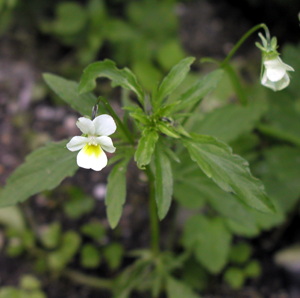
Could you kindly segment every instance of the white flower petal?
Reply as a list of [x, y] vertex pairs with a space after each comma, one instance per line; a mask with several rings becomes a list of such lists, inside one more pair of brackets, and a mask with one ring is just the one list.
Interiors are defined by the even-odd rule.
[[89, 119], [84, 117], [80, 117], [77, 122], [76, 124], [79, 129], [85, 134], [92, 135], [94, 135], [95, 131], [95, 129], [93, 121]]
[[110, 115], [104, 114], [103, 115], [97, 116], [93, 121], [95, 128], [95, 134], [99, 136], [106, 136], [110, 135], [114, 133], [116, 129], [116, 124], [114, 120]]
[[287, 71], [294, 71], [294, 69], [290, 66], [282, 62], [282, 61], [279, 56], [278, 56], [273, 59], [264, 61], [264, 67], [265, 67], [261, 82], [264, 86], [268, 87], [275, 91], [278, 91], [283, 89], [289, 85], [290, 81], [289, 74], [288, 76]]
[[286, 73], [286, 70], [283, 68], [279, 67], [277, 68], [267, 68], [266, 71], [267, 76], [270, 81], [275, 82], [276, 82], [282, 79]]
[[66, 146], [70, 151], [76, 151], [82, 149], [88, 141], [89, 140], [85, 137], [79, 136], [75, 136], [70, 140]]
[[104, 136], [99, 137], [95, 138], [96, 142], [101, 145], [101, 148], [110, 153], [111, 153], [115, 152], [116, 148], [113, 145], [112, 139], [110, 137]]
[[101, 146], [86, 145], [85, 147], [81, 149], [77, 156], [77, 162], [78, 166], [87, 169], [92, 169], [96, 171], [99, 171], [103, 169], [107, 164], [107, 158], [105, 152], [99, 147]]

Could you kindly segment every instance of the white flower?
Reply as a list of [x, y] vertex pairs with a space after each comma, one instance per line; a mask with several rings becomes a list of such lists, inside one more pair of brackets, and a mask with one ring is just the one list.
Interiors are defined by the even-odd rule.
[[289, 85], [290, 79], [288, 74], [287, 71], [294, 71], [294, 69], [290, 66], [282, 62], [282, 61], [279, 56], [274, 57], [276, 58], [270, 59], [266, 59], [263, 63], [264, 65], [264, 69], [261, 81], [262, 85], [263, 85], [274, 90], [274, 91], [278, 91], [283, 89]]
[[107, 137], [116, 131], [116, 126], [115, 122], [111, 116], [106, 114], [102, 115], [98, 116], [93, 120], [83, 117], [79, 118], [76, 124], [78, 128], [82, 131], [83, 135], [73, 137], [67, 145], [67, 148], [71, 151], [75, 151], [80, 150], [77, 156], [77, 162], [78, 166], [84, 168], [99, 171], [104, 168], [107, 164], [107, 157], [104, 150], [110, 153], [115, 152], [115, 148], [110, 137]]

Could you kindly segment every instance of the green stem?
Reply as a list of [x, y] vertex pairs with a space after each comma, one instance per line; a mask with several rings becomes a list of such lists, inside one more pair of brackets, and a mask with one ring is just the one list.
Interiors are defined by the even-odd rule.
[[266, 33], [267, 38], [268, 37], [270, 36], [269, 31], [266, 25], [264, 24], [258, 24], [245, 33], [241, 38], [235, 45], [231, 50], [227, 56], [222, 63], [222, 65], [224, 65], [228, 64], [228, 63], [232, 57], [249, 36], [253, 34], [256, 31], [260, 29], [264, 29]]
[[98, 289], [112, 289], [113, 285], [113, 283], [111, 280], [99, 278], [94, 276], [90, 276], [74, 270], [65, 270], [61, 273], [69, 279], [79, 284]]
[[118, 125], [123, 132], [126, 137], [131, 144], [134, 145], [135, 143], [134, 139], [127, 127], [126, 127], [118, 116], [113, 109], [107, 100], [103, 97], [99, 97], [99, 101], [100, 99], [103, 103], [108, 112], [109, 112], [116, 121]]
[[154, 176], [150, 168], [146, 166], [146, 173], [148, 177], [150, 189], [149, 200], [149, 216], [150, 220], [151, 238], [151, 248], [154, 255], [158, 254], [160, 249], [159, 248], [159, 221], [157, 213], [157, 208], [155, 198], [155, 197]]
[[243, 87], [237, 74], [233, 68], [230, 64], [224, 64], [223, 67], [224, 69], [227, 73], [231, 82], [235, 92], [242, 105], [247, 105], [248, 101], [247, 93], [245, 91]]

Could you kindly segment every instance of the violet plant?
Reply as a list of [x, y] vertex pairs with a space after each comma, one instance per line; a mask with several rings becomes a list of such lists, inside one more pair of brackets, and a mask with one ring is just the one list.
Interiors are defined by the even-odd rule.
[[[204, 266], [212, 273], [219, 272], [224, 266], [224, 256], [228, 254], [231, 237], [219, 217], [211, 221], [201, 218], [196, 218], [189, 223], [190, 234], [184, 235], [185, 251], [175, 257], [172, 251], [161, 250], [160, 223], [168, 214], [176, 191], [175, 185], [180, 183], [189, 189], [189, 181], [179, 177], [193, 173], [191, 180], [208, 185], [208, 189], [217, 187], [239, 204], [265, 214], [276, 212], [276, 207], [265, 191], [262, 182], [251, 174], [248, 163], [244, 158], [233, 153], [231, 147], [214, 136], [189, 132], [189, 120], [194, 116], [203, 99], [217, 87], [225, 72], [228, 74], [242, 104], [246, 105], [248, 100], [230, 63], [231, 58], [246, 39], [260, 28], [265, 30], [265, 37], [261, 34], [262, 45], [257, 44], [263, 55], [262, 68], [262, 84], [276, 91], [285, 88], [289, 83], [288, 71], [294, 70], [282, 62], [277, 51], [277, 42], [275, 38], [271, 39], [268, 29], [263, 23], [249, 30], [234, 47], [223, 61], [203, 59], [217, 63], [218, 68], [204, 76], [180, 93], [178, 88], [187, 76], [195, 58], [189, 57], [179, 61], [151, 93], [144, 90], [134, 73], [128, 68], [119, 69], [112, 60], [106, 60], [93, 63], [85, 68], [79, 84], [52, 74], [44, 74], [44, 79], [53, 91], [83, 116], [78, 119], [77, 125], [83, 136], [75, 136], [70, 140], [47, 144], [29, 155], [23, 165], [16, 169], [0, 194], [0, 207], [4, 207], [22, 202], [37, 193], [57, 187], [65, 177], [74, 176], [78, 167], [99, 171], [108, 164], [112, 167], [108, 179], [105, 202], [107, 218], [111, 228], [117, 227], [121, 217], [127, 191], [126, 174], [129, 163], [133, 160], [139, 169], [146, 174], [149, 193], [149, 227], [151, 234], [150, 248], [133, 252], [137, 260], [119, 275], [111, 289], [116, 297], [128, 297], [133, 289], [150, 289], [154, 298], [165, 289], [170, 297], [177, 297], [179, 292], [185, 293], [185, 297], [198, 297], [190, 287], [174, 277], [173, 272], [179, 268], [196, 246], [198, 251], [210, 250], [209, 240], [203, 244], [199, 239], [210, 237], [204, 229], [202, 237], [198, 238], [194, 231], [198, 226], [207, 227], [207, 232], [222, 240], [223, 250], [220, 255], [216, 255], [213, 263], [199, 252], [195, 253]], [[96, 88], [96, 78], [105, 78], [111, 80], [113, 87], [120, 87], [131, 92], [123, 108], [125, 114], [122, 118], [116, 113], [107, 99], [102, 96], [95, 96], [92, 92]], [[114, 153], [108, 161], [105, 152]], [[113, 133], [114, 145], [110, 137]]]

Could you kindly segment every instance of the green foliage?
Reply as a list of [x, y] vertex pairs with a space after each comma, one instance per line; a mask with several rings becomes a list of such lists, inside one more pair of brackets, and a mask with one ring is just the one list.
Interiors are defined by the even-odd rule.
[[[45, 81], [48, 85], [55, 93], [58, 96], [68, 104], [75, 110], [79, 112], [80, 114], [84, 115], [88, 115], [91, 113], [91, 109], [98, 99], [91, 93], [79, 94], [78, 89], [79, 83], [65, 79], [56, 75], [45, 73], [43, 77]], [[100, 113], [104, 111], [100, 109]]]
[[97, 247], [91, 244], [86, 244], [82, 247], [81, 252], [81, 263], [83, 267], [88, 268], [97, 268], [99, 265], [101, 261], [101, 256]]
[[159, 105], [163, 100], [165, 98], [173, 92], [181, 83], [185, 78], [190, 69], [190, 65], [194, 62], [195, 58], [194, 57], [190, 57], [182, 60], [176, 65], [172, 68], [168, 75], [164, 78], [160, 85], [158, 89], [157, 98], [157, 102], [153, 102], [154, 106]]
[[137, 96], [141, 104], [145, 103], [144, 102], [144, 93], [135, 76], [128, 68], [121, 69], [121, 70], [116, 67], [114, 62], [110, 60], [106, 59], [106, 60], [100, 62], [96, 62], [91, 64], [84, 70], [79, 86], [79, 92], [83, 93], [91, 91], [96, 87], [96, 79], [100, 77], [109, 78], [112, 82], [113, 86], [120, 86], [126, 89], [133, 91]]
[[127, 165], [129, 161], [125, 159], [116, 165], [115, 165], [108, 178], [107, 194], [106, 195], [105, 201], [108, 220], [112, 228], [115, 228], [119, 221], [122, 214], [122, 209], [125, 202], [126, 196], [126, 175]]
[[58, 143], [51, 143], [42, 148], [39, 149], [29, 155], [26, 159], [25, 163], [20, 166], [9, 178], [5, 187], [0, 194], [0, 207], [12, 205], [25, 200], [30, 196], [45, 190], [50, 190], [59, 185], [60, 182], [65, 178], [74, 174], [77, 168], [77, 167], [74, 161], [75, 157], [75, 153], [70, 153], [65, 147], [66, 143], [67, 142], [63, 141]]
[[242, 242], [237, 244], [232, 247], [229, 255], [229, 259], [232, 263], [241, 264], [245, 263], [249, 258], [251, 254], [251, 247], [246, 243]]
[[190, 288], [184, 283], [180, 281], [173, 278], [168, 278], [167, 283], [167, 291], [168, 297], [172, 298], [176, 298], [185, 297], [195, 298], [200, 297], [194, 293], [191, 288]]
[[137, 149], [135, 153], [134, 158], [137, 164], [137, 165], [140, 169], [144, 169], [151, 161], [152, 155], [153, 155], [156, 143], [157, 142], [159, 137], [158, 133], [154, 130], [150, 128], [143, 129], [142, 136], [139, 141]]
[[218, 84], [223, 76], [223, 71], [221, 70], [216, 70], [201, 78], [198, 80], [182, 94], [179, 96], [177, 104], [174, 107], [174, 112], [184, 110], [184, 109], [194, 107], [194, 105], [199, 104], [203, 98], [216, 88]]
[[69, 218], [73, 219], [77, 219], [90, 212], [94, 209], [95, 205], [95, 200], [92, 198], [84, 194], [81, 189], [75, 188], [70, 188], [72, 189], [68, 190], [68, 195], [69, 199], [64, 202], [63, 207], [64, 211]]
[[234, 267], [229, 267], [231, 268], [227, 269], [224, 275], [224, 278], [227, 283], [234, 289], [239, 289], [243, 286], [245, 279], [245, 277], [243, 272], [241, 269]]
[[59, 222], [55, 222], [51, 224], [42, 229], [41, 237], [40, 237], [43, 244], [46, 248], [52, 249], [58, 246], [60, 240], [61, 234], [61, 226]]
[[105, 231], [106, 232], [104, 227], [100, 222], [96, 221], [92, 221], [88, 223], [87, 223], [82, 226], [80, 230], [83, 235], [87, 236], [96, 241], [100, 241], [105, 235]]
[[[244, 241], [232, 244], [235, 235], [252, 237], [283, 222], [286, 215], [296, 204], [300, 196], [299, 179], [299, 101], [286, 92], [267, 99], [268, 93], [244, 89], [231, 65], [213, 71], [195, 80], [188, 75], [194, 57], [184, 58], [180, 47], [174, 38], [165, 38], [164, 27], [171, 37], [175, 23], [167, 24], [173, 2], [164, 3], [143, 1], [133, 1], [127, 6], [125, 16], [130, 19], [129, 24], [119, 18], [110, 18], [103, 2], [99, 0], [90, 0], [85, 7], [73, 2], [58, 4], [56, 18], [53, 22], [45, 24], [44, 30], [56, 35], [69, 45], [76, 45], [79, 35], [89, 42], [86, 47], [78, 47], [80, 54], [87, 53], [87, 60], [95, 55], [104, 40], [109, 40], [115, 45], [125, 45], [115, 51], [124, 56], [130, 53], [123, 61], [131, 61], [137, 76], [127, 68], [118, 68], [115, 62], [108, 59], [90, 64], [85, 68], [79, 84], [51, 74], [45, 74], [44, 79], [53, 91], [80, 114], [90, 114], [97, 101], [97, 97], [89, 92], [95, 89], [98, 77], [112, 81], [112, 86], [126, 89], [122, 94], [124, 114], [123, 118], [114, 112], [108, 101], [101, 97], [105, 107], [100, 108], [100, 113], [109, 113], [115, 118], [118, 130], [115, 155], [110, 160], [110, 165], [105, 203], [109, 225], [113, 228], [117, 226], [121, 218], [126, 198], [128, 165], [132, 159], [147, 178], [141, 175], [140, 183], [147, 184], [158, 208], [152, 208], [149, 218], [152, 229], [152, 250], [145, 249], [125, 254], [125, 247], [118, 242], [107, 243], [105, 223], [95, 220], [83, 224], [78, 232], [64, 230], [58, 221], [39, 228], [38, 235], [29, 230], [18, 209], [0, 209], [0, 223], [4, 225], [8, 240], [5, 250], [11, 256], [18, 256], [27, 251], [33, 253], [39, 248], [39, 256], [36, 261], [41, 269], [58, 274], [66, 274], [66, 269], [76, 256], [83, 268], [96, 269], [103, 265], [108, 267], [115, 278], [112, 283], [112, 291], [115, 297], [129, 297], [135, 291], [148, 291], [154, 298], [164, 293], [170, 297], [199, 297], [193, 290], [203, 290], [207, 286], [209, 277], [223, 272], [223, 279], [234, 289], [241, 288], [247, 278], [257, 277], [260, 273], [260, 263], [251, 259], [251, 247]], [[0, 194], [0, 206], [16, 204], [39, 192], [56, 187], [64, 178], [73, 175], [76, 169], [75, 154], [67, 150], [64, 142], [50, 144], [33, 152], [8, 180], [7, 184]], [[164, 247], [178, 247], [182, 254], [159, 251], [157, 217], [161, 220], [166, 217], [175, 196], [179, 215], [182, 207], [192, 209], [192, 216], [182, 225], [183, 237], [176, 237], [178, 228], [174, 222], [161, 233], [166, 236]], [[95, 201], [76, 188], [71, 188], [66, 193], [68, 197], [62, 206], [69, 219], [78, 219], [94, 210]], [[208, 102], [208, 95], [213, 92], [224, 79], [233, 81], [230, 92], [234, 89], [241, 102], [248, 105], [241, 106], [231, 98], [229, 103], [227, 90], [216, 90], [215, 97], [223, 93], [222, 101]], [[36, 290], [40, 287], [28, 280], [22, 284], [23, 289]], [[245, 156], [253, 161], [252, 172], [258, 174], [266, 186], [267, 194], [262, 182], [253, 176]], [[137, 259], [121, 272], [121, 267], [129, 261], [129, 257]], [[161, 21], [162, 29], [152, 25], [154, 19]], [[97, 38], [97, 26], [106, 23], [104, 27]], [[150, 41], [153, 35], [153, 52], [148, 50]], [[161, 70], [171, 69], [164, 79]], [[225, 142], [229, 143], [242, 157], [233, 153], [231, 148]], [[113, 232], [114, 237], [120, 237], [120, 229]], [[11, 297], [19, 293], [17, 289], [12, 289]]]
[[200, 263], [208, 270], [212, 273], [217, 273], [221, 271], [226, 264], [231, 243], [231, 235], [222, 219], [217, 217], [213, 218], [209, 218], [201, 215], [197, 215], [190, 218], [186, 223], [183, 238], [183, 243], [186, 249], [191, 250], [199, 263]]
[[103, 252], [106, 262], [111, 270], [115, 270], [120, 267], [122, 261], [124, 256], [124, 248], [118, 243], [111, 243], [105, 247]]
[[158, 210], [158, 215], [161, 220], [165, 217], [170, 207], [172, 198], [173, 188], [173, 181], [171, 163], [168, 157], [164, 151], [163, 145], [157, 146], [154, 154], [155, 174], [155, 198]]
[[59, 248], [53, 252], [49, 253], [47, 256], [47, 260], [49, 268], [54, 271], [60, 271], [70, 262], [71, 262], [79, 247], [81, 242], [81, 238], [80, 237], [76, 232], [72, 231], [68, 231], [63, 234], [61, 244]]
[[0, 298], [46, 298], [46, 296], [42, 290], [41, 289], [41, 284], [39, 280], [35, 277], [27, 274], [28, 275], [23, 275], [21, 278], [19, 287], [15, 287], [7, 286], [0, 288]]
[[237, 195], [238, 198], [251, 207], [265, 212], [269, 212], [274, 210], [273, 204], [264, 191], [262, 183], [257, 179], [252, 176], [248, 167], [248, 163], [243, 159], [237, 155], [233, 155], [230, 147], [214, 138], [209, 136], [193, 134], [191, 139], [184, 140], [184, 144], [187, 148], [191, 157], [199, 166], [208, 177], [213, 179], [221, 188], [228, 192], [232, 192]]

